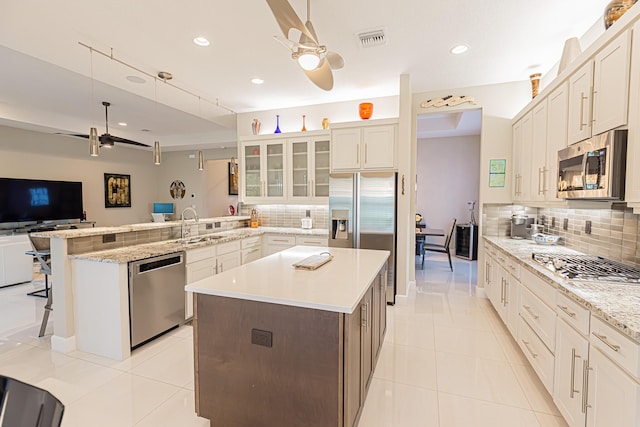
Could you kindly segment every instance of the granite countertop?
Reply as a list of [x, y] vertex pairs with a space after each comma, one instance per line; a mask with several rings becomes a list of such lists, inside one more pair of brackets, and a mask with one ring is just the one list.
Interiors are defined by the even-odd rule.
[[[241, 239], [252, 236], [258, 236], [268, 233], [272, 233], [296, 235], [311, 235], [319, 237], [328, 237], [328, 229], [304, 229], [269, 227], [259, 227], [257, 228], [237, 228], [231, 230], [195, 236], [185, 240], [191, 241], [202, 237], [202, 241], [186, 244], [184, 239], [176, 239], [99, 251], [70, 255], [71, 259], [77, 259], [111, 263], [124, 263], [166, 254], [204, 247]], [[208, 236], [216, 236], [211, 238]]]
[[532, 252], [543, 253], [582, 254], [581, 252], [557, 245], [539, 245], [530, 240], [517, 240], [505, 237], [497, 237], [483, 236], [486, 242], [492, 244], [498, 249], [506, 252], [517, 259], [526, 268], [557, 288], [570, 298], [589, 310], [598, 317], [636, 341], [640, 343], [640, 313], [638, 309], [640, 305], [640, 284], [625, 284], [596, 281], [578, 281], [566, 279], [558, 275], [536, 262], [532, 260]]
[[[345, 313], [351, 314], [390, 255], [388, 251], [319, 247], [297, 246], [187, 285], [185, 290], [203, 294], [241, 299]], [[293, 268], [293, 264], [309, 256], [318, 254], [328, 252], [335, 258], [317, 269], [312, 271]]]
[[[36, 237], [57, 238], [63, 239], [112, 234], [123, 233], [147, 230], [153, 230], [172, 227], [181, 226], [182, 220], [173, 220], [175, 221], [154, 222], [124, 225], [120, 226], [102, 227], [92, 227], [73, 229], [68, 229], [51, 231], [35, 232], [30, 234]], [[200, 218], [198, 222], [203, 223], [250, 220], [250, 216], [225, 216], [223, 217]], [[188, 218], [188, 224], [193, 225], [194, 221]]]

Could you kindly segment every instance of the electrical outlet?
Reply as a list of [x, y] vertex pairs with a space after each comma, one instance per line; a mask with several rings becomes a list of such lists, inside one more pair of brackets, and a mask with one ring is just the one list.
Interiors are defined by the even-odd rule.
[[551, 223], [551, 227], [554, 228], [555, 228], [556, 224], [556, 218], [554, 217], [552, 217]]
[[311, 212], [308, 208], [306, 211], [306, 217], [310, 217], [311, 216], [310, 214]]
[[256, 329], [251, 329], [251, 343], [254, 344], [267, 347], [272, 347], [272, 332]]
[[585, 233], [587, 234], [591, 234], [592, 222], [589, 220], [588, 219], [585, 223]]
[[205, 229], [207, 230], [211, 230], [213, 228], [213, 224], [212, 223], [208, 223], [205, 225]]
[[563, 230], [568, 230], [568, 218], [565, 218], [563, 221]]
[[111, 243], [116, 241], [116, 235], [114, 234], [104, 234], [102, 237], [102, 243]]
[[215, 228], [220, 228], [221, 226], [221, 222], [215, 222], [214, 224]]

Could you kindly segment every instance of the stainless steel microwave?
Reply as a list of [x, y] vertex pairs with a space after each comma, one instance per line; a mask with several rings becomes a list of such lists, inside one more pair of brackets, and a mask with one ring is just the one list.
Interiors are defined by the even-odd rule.
[[604, 133], [574, 144], [558, 152], [558, 170], [557, 193], [558, 198], [575, 199], [624, 200], [626, 167], [627, 139], [627, 130], [616, 130]]

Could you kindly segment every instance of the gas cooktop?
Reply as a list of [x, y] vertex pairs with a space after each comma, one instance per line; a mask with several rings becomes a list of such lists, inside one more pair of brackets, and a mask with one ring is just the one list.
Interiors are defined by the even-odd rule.
[[550, 270], [568, 279], [582, 281], [595, 281], [629, 283], [635, 283], [640, 284], [640, 269], [598, 256], [592, 255], [572, 255], [548, 253], [533, 253], [531, 258]]

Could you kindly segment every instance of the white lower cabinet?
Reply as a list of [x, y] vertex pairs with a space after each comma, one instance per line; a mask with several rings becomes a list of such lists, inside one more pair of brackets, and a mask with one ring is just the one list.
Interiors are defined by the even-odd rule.
[[554, 354], [549, 350], [523, 318], [520, 316], [518, 327], [518, 343], [530, 364], [547, 390], [552, 393], [553, 389], [554, 375]]
[[519, 291], [520, 283], [517, 278], [508, 273], [506, 260], [503, 255], [498, 255], [498, 261], [491, 266], [492, 274], [492, 282], [489, 296], [492, 303], [502, 320], [514, 336], [516, 336], [518, 316], [518, 309]]
[[241, 242], [241, 264], [245, 264], [252, 261], [262, 258], [262, 240], [261, 236], [251, 236], [253, 237], [244, 238]]
[[589, 359], [589, 341], [560, 318], [557, 323], [555, 359], [554, 389], [553, 396], [554, 402], [570, 427], [584, 427], [586, 418], [585, 395], [585, 376], [588, 369]]
[[315, 246], [324, 247], [328, 246], [328, 238], [309, 236], [296, 236], [296, 245]]
[[[201, 248], [186, 250], [186, 285], [188, 285], [216, 274], [216, 245]], [[193, 317], [193, 293], [185, 291], [185, 319], [189, 319]]]
[[241, 241], [232, 241], [227, 243], [218, 244], [216, 249], [217, 253], [217, 274], [224, 272], [241, 265]]
[[598, 349], [592, 348], [589, 361], [589, 368], [587, 385], [588, 395], [586, 406], [587, 416], [587, 427], [637, 427], [640, 423], [640, 384], [604, 355]]
[[296, 236], [274, 234], [265, 235], [264, 246], [264, 251], [265, 256], [267, 256], [281, 251], [287, 249], [296, 245]]

